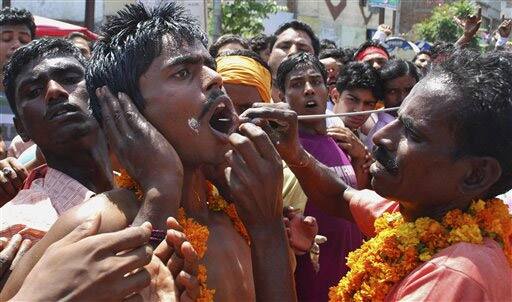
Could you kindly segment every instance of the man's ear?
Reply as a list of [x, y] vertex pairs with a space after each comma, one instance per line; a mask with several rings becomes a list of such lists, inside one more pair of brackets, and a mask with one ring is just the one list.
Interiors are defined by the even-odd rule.
[[465, 176], [461, 185], [461, 190], [464, 194], [476, 196], [480, 195], [486, 191], [500, 179], [502, 172], [501, 166], [495, 158], [491, 157], [472, 157], [467, 159], [466, 159], [468, 167]]
[[27, 134], [23, 125], [23, 124], [19, 118], [15, 116], [13, 119], [14, 124], [17, 132], [23, 140], [24, 142], [28, 142], [30, 139]]
[[337, 89], [336, 87], [332, 89], [330, 93], [331, 99], [335, 104], [337, 104], [339, 100], [340, 94]]

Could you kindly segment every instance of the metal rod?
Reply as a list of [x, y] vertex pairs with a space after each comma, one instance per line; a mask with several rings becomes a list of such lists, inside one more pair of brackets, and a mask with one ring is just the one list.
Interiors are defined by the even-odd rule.
[[351, 116], [368, 114], [375, 113], [383, 112], [396, 111], [400, 108], [398, 107], [391, 107], [393, 108], [388, 108], [372, 110], [355, 112], [342, 113], [332, 114], [309, 115], [300, 115], [298, 116], [298, 120], [306, 120], [323, 119], [332, 117], [336, 117]]

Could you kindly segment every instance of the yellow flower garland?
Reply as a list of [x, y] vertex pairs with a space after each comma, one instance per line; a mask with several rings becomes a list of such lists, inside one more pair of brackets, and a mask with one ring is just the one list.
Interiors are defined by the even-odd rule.
[[[181, 226], [186, 237], [198, 255], [199, 259], [203, 258], [207, 249], [207, 243], [209, 236], [209, 231], [207, 227], [200, 224], [192, 218], [187, 218], [185, 211], [181, 206], [178, 212], [178, 222]], [[250, 238], [245, 227], [239, 217], [234, 205], [227, 202], [219, 193], [217, 189], [214, 185], [207, 181], [206, 186], [208, 208], [213, 211], [223, 211], [231, 220], [236, 231], [250, 244]], [[198, 279], [200, 287], [200, 294], [195, 302], [210, 302], [214, 300], [215, 289], [209, 289], [207, 286], [207, 269], [205, 265], [199, 265], [198, 270]], [[134, 192], [138, 200], [142, 200], [144, 194], [139, 184], [130, 177], [126, 171], [122, 170], [120, 174], [115, 177], [115, 181], [118, 187], [128, 189]]]
[[479, 201], [472, 203], [467, 214], [458, 209], [448, 212], [444, 217], [442, 223], [430, 218], [420, 218], [413, 222], [405, 222], [400, 213], [386, 213], [375, 221], [376, 236], [363, 244], [359, 249], [348, 254], [347, 264], [350, 269], [346, 276], [342, 278], [337, 286], [331, 288], [329, 294], [330, 301], [383, 301], [393, 286], [399, 282], [422, 263], [429, 260], [441, 250], [451, 245], [462, 242], [482, 244], [484, 237], [492, 238], [500, 244], [510, 265], [512, 266], [512, 249], [511, 245], [512, 225], [512, 219], [507, 207], [500, 199], [494, 199], [487, 201]]

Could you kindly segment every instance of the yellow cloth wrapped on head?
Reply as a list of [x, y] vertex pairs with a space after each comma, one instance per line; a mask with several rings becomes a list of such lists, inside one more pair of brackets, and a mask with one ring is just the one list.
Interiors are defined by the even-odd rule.
[[262, 100], [267, 103], [271, 101], [271, 75], [268, 69], [264, 67], [261, 63], [247, 56], [233, 55], [231, 56], [221, 56], [216, 58], [217, 66], [217, 71], [221, 76], [224, 83], [233, 84], [242, 84], [252, 86], [257, 89]]

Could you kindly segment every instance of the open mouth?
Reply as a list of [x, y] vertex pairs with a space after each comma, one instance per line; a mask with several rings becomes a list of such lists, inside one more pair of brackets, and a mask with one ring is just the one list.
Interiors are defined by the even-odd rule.
[[317, 101], [311, 100], [309, 101], [307, 101], [305, 105], [305, 108], [315, 108], [319, 105], [315, 102]]
[[233, 107], [229, 101], [228, 97], [220, 97], [218, 103], [214, 107], [213, 112], [208, 122], [210, 126], [216, 133], [226, 137], [232, 133], [233, 133], [237, 125], [237, 116], [234, 111]]

